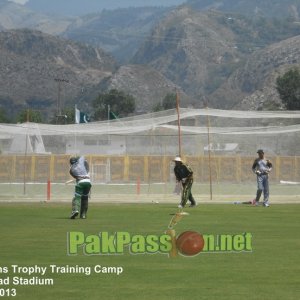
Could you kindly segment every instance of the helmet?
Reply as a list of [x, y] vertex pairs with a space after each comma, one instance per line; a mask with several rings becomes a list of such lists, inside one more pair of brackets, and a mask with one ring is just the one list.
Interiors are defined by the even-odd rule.
[[78, 157], [71, 157], [70, 160], [70, 164], [72, 165], [74, 164], [78, 161]]

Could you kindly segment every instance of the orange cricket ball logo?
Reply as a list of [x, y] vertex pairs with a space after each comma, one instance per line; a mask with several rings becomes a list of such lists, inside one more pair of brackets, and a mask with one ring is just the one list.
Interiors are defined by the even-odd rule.
[[179, 252], [184, 255], [189, 256], [193, 256], [199, 253], [203, 250], [205, 242], [203, 236], [197, 232], [193, 231], [185, 231], [178, 236], [176, 240], [176, 246]]

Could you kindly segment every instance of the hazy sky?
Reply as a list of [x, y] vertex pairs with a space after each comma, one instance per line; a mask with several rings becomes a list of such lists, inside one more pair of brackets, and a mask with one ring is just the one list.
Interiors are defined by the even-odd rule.
[[[7, 0], [10, 1], [15, 2], [21, 4], [23, 4], [29, 1], [30, 0]], [[185, 0], [180, 1], [180, 0], [177, 1], [180, 3], [181, 3], [185, 1]], [[146, 0], [145, 3], [147, 3], [148, 4]]]
[[21, 4], [23, 4], [27, 2], [29, 0], [8, 0], [14, 2]]
[[120, 8], [133, 7], [149, 6], [149, 2], [153, 6], [170, 6], [179, 5], [185, 2], [187, 0], [153, 0], [149, 1], [145, 0], [8, 0], [20, 4], [26, 4], [27, 7], [32, 10], [40, 13], [61, 15], [78, 16], [86, 14], [93, 12], [99, 12], [105, 9], [111, 10]]

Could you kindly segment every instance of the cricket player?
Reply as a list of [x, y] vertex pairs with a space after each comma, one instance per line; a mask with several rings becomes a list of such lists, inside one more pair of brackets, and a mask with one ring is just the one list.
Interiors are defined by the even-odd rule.
[[72, 200], [72, 206], [71, 219], [75, 219], [78, 215], [80, 210], [80, 218], [85, 219], [87, 214], [88, 206], [88, 201], [89, 195], [91, 188], [91, 184], [89, 172], [89, 165], [84, 156], [78, 157], [70, 157], [70, 175], [76, 180], [75, 193], [74, 197]]
[[269, 184], [268, 175], [272, 169], [272, 163], [264, 157], [264, 151], [261, 149], [257, 150], [258, 158], [254, 160], [253, 167], [252, 165], [252, 170], [257, 176], [257, 192], [256, 197], [253, 202], [254, 205], [258, 205], [262, 193], [263, 191], [264, 197], [263, 202], [263, 206], [268, 207], [269, 207]]
[[173, 160], [175, 163], [174, 171], [176, 179], [177, 182], [181, 182], [183, 188], [181, 196], [181, 203], [177, 207], [181, 209], [184, 208], [188, 200], [190, 201], [190, 207], [194, 207], [196, 206], [196, 202], [193, 196], [191, 191], [193, 182], [193, 172], [190, 166], [182, 162], [181, 158], [178, 156]]

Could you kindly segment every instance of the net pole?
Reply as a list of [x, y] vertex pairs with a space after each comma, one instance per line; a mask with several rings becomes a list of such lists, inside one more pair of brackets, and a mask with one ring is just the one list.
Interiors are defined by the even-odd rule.
[[[210, 199], [211, 201], [213, 197], [212, 184], [212, 176], [211, 159], [211, 146], [210, 129], [210, 120], [208, 112], [207, 114], [207, 129], [208, 147], [209, 169], [209, 174], [210, 192]], [[206, 104], [207, 113], [209, 109], [207, 105]]]
[[51, 182], [49, 178], [47, 181], [47, 201], [50, 201], [51, 197]]
[[179, 98], [179, 94], [176, 88], [176, 107], [177, 115], [178, 131], [178, 149], [179, 153], [178, 154], [180, 158], [182, 153], [181, 146], [181, 130], [180, 119], [180, 115]]
[[110, 120], [111, 108], [109, 104], [107, 106], [107, 138], [109, 144], [110, 142]]
[[26, 166], [27, 160], [28, 144], [28, 139], [29, 137], [28, 132], [29, 116], [29, 109], [27, 109], [26, 115], [27, 129], [25, 137], [26, 141], [25, 140], [25, 145], [24, 162], [23, 179], [23, 195], [26, 195]]
[[147, 174], [147, 184], [148, 182], [147, 196], [149, 196], [150, 192], [150, 183], [151, 185], [150, 181], [151, 173], [150, 173], [151, 171], [149, 161], [152, 158], [150, 158], [153, 153], [153, 132], [152, 134], [153, 129], [153, 127], [149, 132], [149, 136], [148, 140], [150, 140], [150, 147], [148, 149], [148, 154], [147, 152], [148, 157]]

